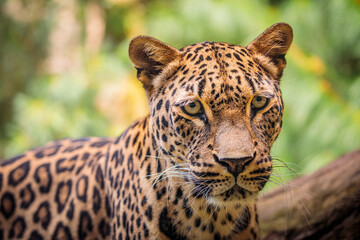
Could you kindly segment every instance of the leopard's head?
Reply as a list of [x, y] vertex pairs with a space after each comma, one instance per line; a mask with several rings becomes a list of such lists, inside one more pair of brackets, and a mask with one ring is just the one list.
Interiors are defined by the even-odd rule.
[[292, 29], [288, 24], [279, 23], [270, 27], [246, 47], [223, 43], [207, 42], [197, 43], [179, 50], [151, 37], [141, 36], [135, 38], [130, 42], [129, 55], [138, 72], [138, 78], [145, 88], [150, 108], [150, 124], [155, 143], [167, 163], [167, 170], [170, 175], [182, 179], [183, 185], [191, 191], [192, 196], [205, 199], [216, 204], [234, 204], [253, 199], [258, 191], [262, 189], [272, 173], [272, 159], [270, 155], [270, 149], [281, 130], [283, 109], [283, 103], [279, 85], [286, 62], [284, 57], [292, 41]]

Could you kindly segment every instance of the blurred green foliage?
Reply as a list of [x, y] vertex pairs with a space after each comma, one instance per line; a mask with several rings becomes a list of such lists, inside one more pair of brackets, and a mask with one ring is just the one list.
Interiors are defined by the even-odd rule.
[[52, 140], [65, 137], [98, 136], [117, 136], [136, 118], [147, 113], [146, 99], [126, 54], [130, 38], [140, 34], [151, 35], [178, 48], [200, 41], [220, 41], [245, 45], [273, 23], [282, 21], [290, 24], [294, 30], [294, 42], [287, 56], [288, 64], [282, 80], [282, 87], [285, 105], [283, 130], [273, 149], [273, 155], [294, 170], [279, 168], [281, 173], [275, 173], [273, 181], [277, 182], [294, 176], [293, 172], [300, 174], [314, 171], [344, 153], [360, 147], [360, 1], [352, 0], [296, 0], [292, 1], [278, 0], [172, 0], [105, 0], [101, 1], [45, 0], [28, 1], [18, 0], [5, 0], [0, 2], [1, 11], [0, 22], [0, 157], [9, 157]]

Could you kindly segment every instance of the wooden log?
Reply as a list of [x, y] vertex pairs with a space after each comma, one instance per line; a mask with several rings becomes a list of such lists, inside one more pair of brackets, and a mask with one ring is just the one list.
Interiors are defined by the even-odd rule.
[[360, 239], [360, 150], [356, 150], [341, 157], [325, 167], [310, 175], [304, 176], [296, 179], [287, 184], [285, 188], [278, 188], [263, 195], [259, 200], [258, 207], [260, 227], [261, 231], [260, 235], [262, 239], [270, 240], [279, 239]]

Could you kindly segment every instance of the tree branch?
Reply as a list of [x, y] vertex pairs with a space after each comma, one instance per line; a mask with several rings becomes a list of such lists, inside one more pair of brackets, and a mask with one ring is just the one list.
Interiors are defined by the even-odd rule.
[[301, 177], [294, 180], [288, 184], [286, 189], [280, 188], [267, 193], [259, 199], [258, 207], [259, 213], [259, 219], [262, 239], [270, 240], [277, 239], [360, 239], [360, 150], [356, 150], [341, 157], [325, 167], [310, 175]]

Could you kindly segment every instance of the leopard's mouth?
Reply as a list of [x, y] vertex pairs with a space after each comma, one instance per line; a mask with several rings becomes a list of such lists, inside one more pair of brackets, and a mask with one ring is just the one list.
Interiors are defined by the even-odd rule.
[[216, 205], [240, 204], [246, 202], [249, 200], [253, 199], [256, 194], [243, 188], [236, 184], [234, 186], [217, 195], [211, 195], [209, 199], [213, 203], [218, 204]]
[[217, 196], [220, 196], [225, 198], [225, 199], [229, 198], [233, 195], [234, 195], [238, 196], [242, 198], [246, 198], [246, 193], [250, 193], [251, 192], [243, 188], [236, 184], [234, 186], [222, 193]]
[[214, 202], [220, 204], [225, 203], [238, 203], [255, 199], [260, 189], [259, 188], [253, 189], [254, 188], [249, 188], [247, 184], [241, 185], [236, 183], [230, 184], [226, 187], [225, 184], [220, 184], [220, 186], [215, 183], [214, 184], [214, 180], [201, 180], [194, 178], [192, 180], [196, 187], [192, 189], [192, 195], [196, 198], [201, 198], [210, 199]]

